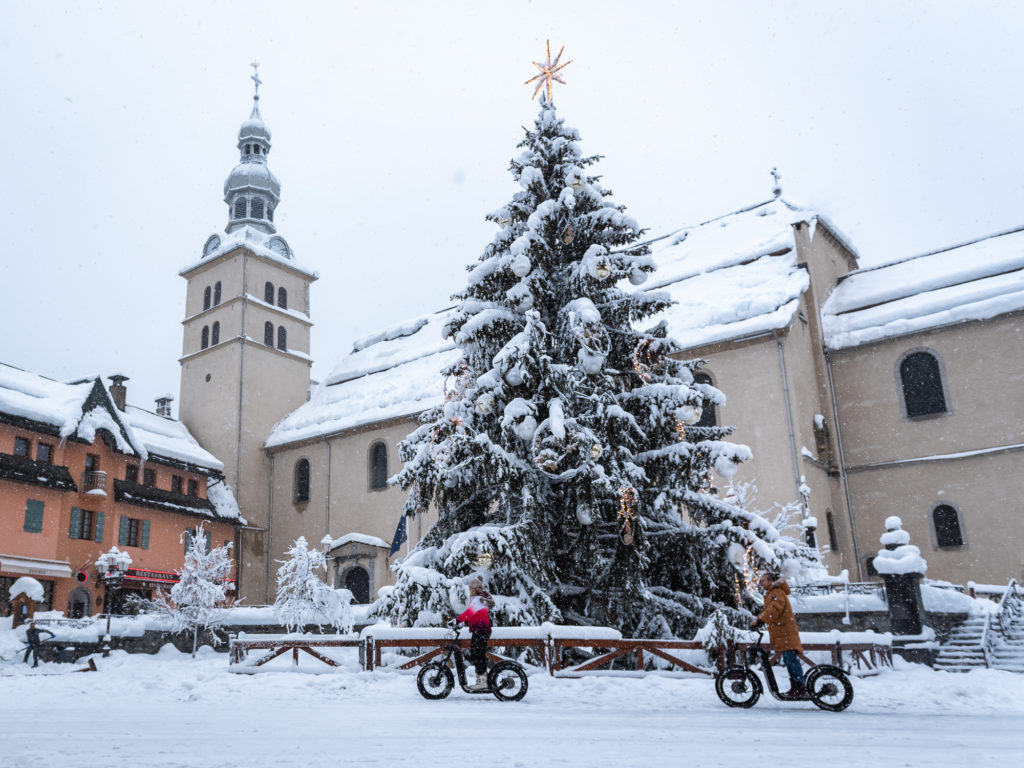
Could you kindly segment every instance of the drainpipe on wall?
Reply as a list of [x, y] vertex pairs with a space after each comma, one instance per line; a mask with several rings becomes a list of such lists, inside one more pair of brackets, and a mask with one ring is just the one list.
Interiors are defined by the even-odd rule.
[[[801, 484], [801, 477], [796, 448], [795, 433], [785, 364], [782, 341], [774, 330], [771, 334], [776, 343], [778, 352], [780, 373], [782, 382], [789, 438], [794, 474], [795, 487], [799, 496]], [[808, 514], [806, 507], [804, 507], [804, 517]]]
[[269, 600], [271, 580], [271, 571], [273, 559], [272, 555], [273, 529], [273, 503], [275, 483], [275, 479], [276, 457], [271, 453], [270, 470], [269, 497], [267, 529], [267, 539], [265, 543], [266, 575], [265, 604], [270, 604]]
[[860, 555], [854, 513], [847, 474], [843, 440], [834, 385], [831, 356], [829, 350], [823, 346], [824, 357], [826, 365], [832, 409], [839, 455], [839, 464], [840, 476], [848, 511], [851, 536], [858, 580], [864, 581], [863, 566]]

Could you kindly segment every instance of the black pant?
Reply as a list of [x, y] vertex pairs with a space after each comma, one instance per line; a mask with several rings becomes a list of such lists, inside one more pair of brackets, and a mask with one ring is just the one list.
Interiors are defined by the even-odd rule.
[[37, 667], [39, 662], [38, 655], [39, 646], [34, 645], [30, 645], [26, 650], [24, 656], [23, 663], [28, 663], [30, 653], [33, 657], [33, 667]]
[[485, 674], [487, 666], [487, 642], [490, 635], [490, 631], [485, 630], [483, 631], [471, 631], [471, 639], [469, 659], [474, 666], [475, 671], [478, 676]]

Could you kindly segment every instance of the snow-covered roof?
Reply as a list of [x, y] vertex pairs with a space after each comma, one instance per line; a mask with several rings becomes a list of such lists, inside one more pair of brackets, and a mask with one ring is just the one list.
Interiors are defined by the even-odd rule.
[[395, 326], [356, 342], [352, 353], [345, 357], [305, 403], [275, 426], [266, 443], [267, 447], [273, 447], [343, 431], [364, 425], [417, 414], [441, 402], [443, 398], [442, 369], [457, 360], [461, 353], [451, 340], [441, 337], [442, 327], [453, 310], [450, 309]]
[[184, 276], [199, 267], [239, 247], [245, 247], [253, 253], [301, 273], [315, 280], [320, 276], [317, 272], [300, 266], [294, 259], [291, 249], [280, 235], [264, 232], [250, 225], [240, 227], [229, 233], [212, 235], [208, 240], [202, 258], [180, 270], [179, 275]]
[[123, 414], [123, 419], [146, 448], [150, 456], [158, 456], [220, 471], [224, 468], [222, 463], [210, 453], [201, 447], [185, 426], [179, 421], [161, 416], [129, 404]]
[[143, 458], [160, 457], [219, 472], [223, 470], [223, 464], [200, 446], [181, 422], [160, 416], [130, 405], [125, 413], [117, 410], [99, 376], [68, 383], [55, 381], [43, 376], [0, 363], [0, 414], [17, 417], [53, 427], [62, 438], [75, 437], [92, 442], [98, 429], [105, 429], [113, 435], [120, 451]]
[[1024, 308], [1024, 227], [942, 250], [851, 273], [842, 280], [825, 303], [822, 312], [827, 347], [841, 349], [958, 323], [987, 319]]
[[355, 532], [351, 532], [331, 541], [330, 551], [351, 543], [363, 544], [380, 548], [390, 549], [390, 544], [382, 539], [372, 535]]
[[746, 337], [787, 327], [797, 310], [800, 296], [809, 286], [808, 271], [798, 265], [793, 225], [799, 222], [809, 224], [812, 238], [821, 217], [817, 212], [794, 207], [778, 198], [693, 226], [684, 227], [650, 244], [657, 271], [637, 290], [665, 292], [677, 303], [644, 325], [663, 320], [668, 323], [668, 335], [676, 340], [682, 349], [691, 349], [726, 340]]

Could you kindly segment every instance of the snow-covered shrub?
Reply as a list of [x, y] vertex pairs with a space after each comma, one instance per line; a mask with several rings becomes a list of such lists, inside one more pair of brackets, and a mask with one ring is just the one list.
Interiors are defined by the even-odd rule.
[[346, 589], [335, 589], [326, 584], [317, 573], [322, 570], [326, 573], [326, 562], [324, 554], [317, 550], [310, 550], [304, 537], [299, 537], [286, 552], [287, 558], [278, 570], [276, 599], [274, 605], [274, 615], [291, 631], [309, 624], [329, 624], [344, 633], [351, 632], [354, 620], [351, 607], [352, 593]]

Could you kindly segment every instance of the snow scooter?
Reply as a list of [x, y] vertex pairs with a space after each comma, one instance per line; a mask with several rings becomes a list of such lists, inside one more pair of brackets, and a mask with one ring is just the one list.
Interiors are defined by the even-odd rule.
[[487, 673], [488, 687], [477, 689], [470, 688], [467, 682], [466, 670], [467, 666], [463, 650], [458, 644], [459, 627], [454, 618], [445, 624], [451, 633], [446, 639], [452, 641], [445, 645], [443, 653], [439, 660], [423, 665], [417, 677], [417, 687], [422, 696], [431, 700], [438, 700], [446, 698], [454, 688], [454, 678], [451, 668], [453, 662], [462, 691], [471, 694], [493, 694], [499, 701], [517, 701], [523, 698], [527, 692], [528, 682], [525, 670], [517, 662], [506, 660], [492, 665]]
[[782, 701], [811, 701], [821, 709], [838, 712], [847, 708], [853, 702], [854, 690], [848, 676], [842, 669], [833, 665], [821, 664], [813, 666], [806, 674], [806, 696], [799, 698], [790, 698], [780, 691], [770, 662], [769, 649], [762, 645], [763, 631], [759, 631], [756, 644], [748, 646], [745, 651], [743, 664], [726, 667], [716, 675], [715, 682], [716, 693], [722, 702], [731, 707], [750, 708], [757, 702], [764, 691], [759, 677], [750, 669], [758, 661], [772, 697]]

